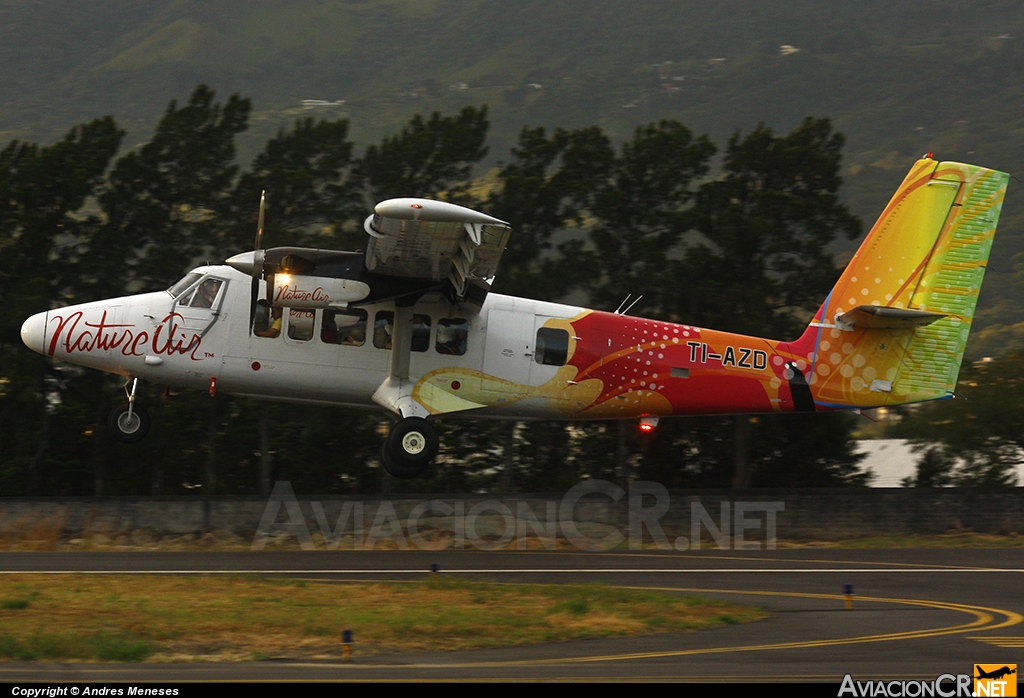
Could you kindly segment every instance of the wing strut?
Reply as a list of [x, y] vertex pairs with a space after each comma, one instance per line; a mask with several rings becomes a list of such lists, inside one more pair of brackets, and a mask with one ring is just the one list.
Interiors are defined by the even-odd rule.
[[391, 339], [391, 361], [390, 374], [375, 391], [372, 398], [376, 403], [402, 418], [412, 416], [427, 417], [430, 413], [426, 408], [412, 397], [414, 382], [409, 380], [412, 332], [413, 307], [396, 303], [394, 322]]

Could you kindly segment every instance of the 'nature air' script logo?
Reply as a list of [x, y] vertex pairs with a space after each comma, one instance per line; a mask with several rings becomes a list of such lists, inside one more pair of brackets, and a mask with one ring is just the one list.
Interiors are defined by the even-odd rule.
[[150, 353], [158, 355], [189, 355], [192, 360], [199, 361], [204, 357], [195, 355], [201, 344], [201, 335], [194, 333], [190, 334], [178, 326], [184, 317], [177, 313], [169, 314], [149, 332], [145, 330], [136, 330], [134, 324], [107, 323], [107, 310], [97, 322], [83, 321], [83, 311], [77, 311], [67, 316], [55, 315], [50, 320], [56, 324], [47, 352], [51, 357], [62, 342], [66, 354], [119, 350], [123, 356], [140, 356]]
[[296, 286], [285, 284], [279, 287], [276, 294], [274, 302], [277, 303], [283, 301], [297, 301], [323, 303], [330, 303], [330, 297], [322, 287], [318, 287], [311, 291], [301, 289]]

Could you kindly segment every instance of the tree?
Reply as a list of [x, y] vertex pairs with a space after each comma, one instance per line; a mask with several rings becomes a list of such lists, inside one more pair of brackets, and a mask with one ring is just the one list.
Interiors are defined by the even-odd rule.
[[796, 336], [803, 329], [839, 276], [829, 246], [839, 235], [853, 240], [861, 234], [860, 222], [839, 200], [841, 151], [845, 138], [832, 130], [830, 120], [809, 118], [788, 135], [776, 136], [763, 124], [743, 138], [738, 132], [731, 137], [725, 153], [723, 177], [701, 185], [694, 211], [694, 226], [703, 240], [687, 250], [686, 258], [677, 265], [675, 277], [686, 282], [674, 284], [673, 312], [688, 322], [734, 332], [783, 339]]
[[488, 197], [485, 208], [490, 214], [509, 222], [513, 231], [504, 254], [494, 288], [497, 292], [552, 300], [563, 297], [588, 279], [581, 262], [583, 240], [578, 237], [555, 244], [553, 236], [567, 228], [580, 228], [593, 205], [594, 194], [605, 185], [612, 168], [614, 153], [607, 135], [597, 126], [571, 131], [557, 129], [549, 136], [543, 127], [524, 127], [507, 163], [500, 165], [497, 175], [499, 185]]
[[952, 472], [955, 466], [955, 462], [941, 446], [929, 446], [924, 448], [922, 457], [917, 461], [915, 475], [903, 479], [900, 483], [905, 487], [945, 487], [952, 484]]
[[895, 436], [907, 438], [926, 448], [925, 457], [919, 464], [915, 485], [927, 484], [929, 479], [921, 474], [935, 469], [932, 462], [926, 462], [929, 458], [946, 464], [956, 462], [948, 479], [954, 486], [1012, 486], [1017, 484], [1016, 469], [1024, 460], [1024, 351], [1019, 350], [1003, 357], [964, 366], [959, 377], [956, 398], [927, 403], [907, 411], [906, 416], [893, 430]]
[[610, 175], [601, 185], [595, 195], [591, 213], [596, 219], [590, 233], [596, 271], [591, 273], [590, 296], [594, 306], [614, 309], [627, 294], [644, 294], [644, 314], [666, 317], [670, 311], [665, 295], [675, 284], [671, 274], [673, 253], [680, 254], [679, 246], [685, 233], [693, 226], [691, 204], [696, 194], [693, 184], [707, 173], [710, 159], [717, 150], [706, 135], [695, 137], [688, 128], [676, 121], [662, 121], [637, 128], [631, 141], [623, 144], [620, 155], [614, 161]]
[[[38, 493], [49, 485], [46, 464], [58, 449], [66, 457], [82, 444], [81, 427], [62, 435], [57, 417], [63, 411], [75, 412], [76, 406], [62, 400], [62, 390], [73, 373], [30, 351], [20, 342], [20, 324], [29, 315], [49, 309], [54, 300], [76, 301], [80, 293], [75, 264], [80, 242], [99, 222], [94, 214], [79, 212], [88, 198], [94, 196], [124, 134], [108, 116], [73, 128], [62, 140], [48, 147], [14, 141], [0, 151], [0, 416], [8, 433], [20, 436], [7, 442], [0, 482], [6, 492]], [[74, 463], [77, 459], [56, 457], [52, 460]]]
[[468, 181], [472, 166], [487, 154], [485, 143], [489, 124], [486, 107], [477, 108], [466, 106], [455, 117], [442, 116], [436, 111], [427, 120], [417, 113], [398, 135], [384, 138], [380, 144], [368, 147], [360, 164], [360, 174], [364, 180], [370, 205], [390, 198], [431, 196]]
[[[745, 334], [783, 339], [796, 336], [806, 325], [838, 277], [829, 246], [839, 234], [851, 239], [860, 234], [861, 224], [838, 199], [843, 135], [833, 132], [830, 120], [809, 118], [791, 133], [780, 137], [762, 125], [744, 137], [738, 132], [731, 137], [724, 156], [723, 176], [700, 185], [690, 219], [701, 240], [686, 249], [686, 256], [672, 263], [668, 278], [678, 280], [665, 286], [667, 312], [678, 321]], [[753, 422], [745, 417], [705, 421], [705, 428], [725, 430], [717, 439], [733, 445], [731, 485], [855, 484], [863, 481], [852, 447], [848, 417], [839, 413], [815, 415], [813, 423], [790, 415], [766, 415]], [[808, 431], [829, 433], [832, 456], [823, 453], [802, 436]]]
[[239, 179], [232, 196], [232, 208], [225, 223], [229, 226], [229, 237], [223, 244], [225, 249], [243, 250], [251, 246], [257, 223], [258, 205], [261, 191], [267, 191], [267, 214], [265, 226], [268, 246], [301, 245], [319, 247], [359, 246], [365, 234], [359, 226], [356, 246], [347, 225], [353, 221], [361, 223], [365, 211], [362, 198], [362, 183], [354, 173], [353, 144], [348, 141], [348, 120], [327, 121], [308, 118], [298, 120], [289, 131], [282, 128], [254, 160], [251, 166]]
[[105, 297], [126, 291], [135, 292], [167, 287], [191, 264], [209, 255], [211, 240], [215, 240], [236, 176], [234, 137], [246, 128], [251, 102], [233, 94], [224, 105], [215, 101], [215, 93], [202, 84], [196, 88], [183, 108], [172, 99], [150, 142], [118, 159], [99, 198], [107, 222], [92, 239], [87, 264], [93, 280], [92, 297]]

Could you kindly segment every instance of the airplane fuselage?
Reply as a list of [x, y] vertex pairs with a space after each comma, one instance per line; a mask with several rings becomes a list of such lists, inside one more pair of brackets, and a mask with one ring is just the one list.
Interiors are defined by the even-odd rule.
[[[432, 293], [412, 307], [414, 329], [408, 371], [412, 399], [425, 413], [520, 418], [630, 418], [679, 414], [789, 411], [815, 408], [805, 381], [814, 382], [814, 347], [787, 343], [492, 293], [478, 312], [470, 312]], [[52, 310], [27, 320], [22, 334], [27, 344], [54, 358], [162, 384], [254, 398], [359, 407], [378, 407], [372, 396], [391, 373], [391, 335], [396, 305], [391, 302], [340, 310], [282, 308], [279, 327], [260, 334], [249, 334], [249, 277], [225, 265], [195, 268], [192, 288], [217, 281], [215, 297], [198, 302], [198, 293], [188, 292], [177, 298], [165, 290]]]

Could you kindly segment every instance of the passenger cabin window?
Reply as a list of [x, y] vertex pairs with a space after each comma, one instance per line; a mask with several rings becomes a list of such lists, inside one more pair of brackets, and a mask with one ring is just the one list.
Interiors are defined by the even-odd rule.
[[538, 330], [536, 340], [535, 359], [538, 364], [558, 366], [566, 365], [570, 336], [567, 330], [543, 327]]
[[257, 304], [253, 325], [253, 334], [258, 337], [273, 338], [280, 336], [281, 332], [283, 317], [283, 312], [281, 307], [271, 307], [267, 300], [261, 299]]
[[468, 321], [464, 318], [443, 318], [438, 321], [437, 337], [435, 346], [437, 353], [445, 355], [464, 355], [467, 349], [468, 331]]
[[202, 281], [187, 300], [182, 300], [181, 305], [194, 308], [212, 308], [219, 292], [225, 282], [221, 279], [210, 277]]
[[391, 349], [392, 343], [392, 334], [394, 313], [389, 311], [379, 311], [375, 317], [373, 337], [373, 343], [376, 348], [385, 349]]
[[[375, 317], [373, 343], [375, 347], [383, 349], [391, 349], [393, 332], [394, 312], [390, 311], [379, 311]], [[412, 331], [411, 350], [417, 352], [425, 352], [429, 346], [431, 322], [430, 316], [416, 313], [412, 318]]]
[[412, 320], [412, 335], [411, 350], [415, 352], [427, 352], [430, 342], [431, 320], [430, 316], [421, 314], [415, 314]]
[[288, 319], [288, 328], [287, 332], [290, 339], [298, 341], [307, 341], [313, 338], [315, 319], [315, 311], [292, 308], [289, 308]]
[[359, 309], [348, 309], [344, 310], [324, 310], [321, 331], [321, 341], [328, 344], [335, 344], [349, 346], [360, 346], [365, 345], [368, 316], [367, 311]]

